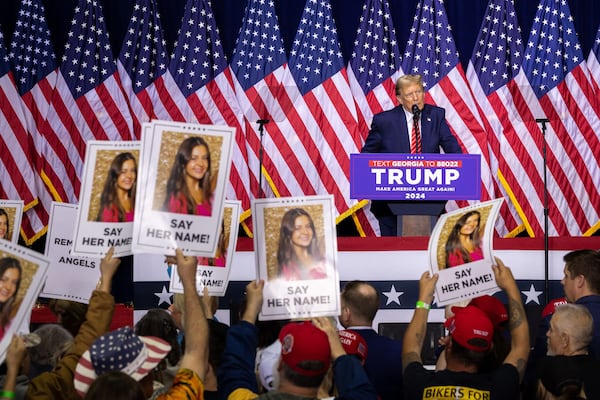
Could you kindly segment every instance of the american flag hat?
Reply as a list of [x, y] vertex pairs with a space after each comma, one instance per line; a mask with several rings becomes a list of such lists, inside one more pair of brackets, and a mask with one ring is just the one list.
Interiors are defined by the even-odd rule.
[[141, 380], [145, 376], [164, 359], [171, 349], [170, 345], [165, 341], [157, 337], [136, 335], [130, 327], [126, 326], [105, 334], [96, 339], [89, 349], [81, 357], [76, 367], [74, 377], [74, 385], [79, 395], [84, 396], [92, 383], [96, 378], [106, 372], [113, 371], [122, 371], [137, 381]]

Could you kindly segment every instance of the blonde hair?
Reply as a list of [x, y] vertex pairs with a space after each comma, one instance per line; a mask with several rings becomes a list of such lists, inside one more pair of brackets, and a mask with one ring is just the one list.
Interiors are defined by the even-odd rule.
[[396, 95], [400, 95], [403, 88], [404, 88], [410, 85], [415, 84], [419, 85], [422, 90], [424, 88], [422, 76], [418, 74], [407, 74], [398, 78], [396, 82]]

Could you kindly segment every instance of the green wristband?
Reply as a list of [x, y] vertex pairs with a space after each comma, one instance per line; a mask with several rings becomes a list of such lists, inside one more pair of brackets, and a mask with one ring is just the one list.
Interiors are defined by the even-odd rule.
[[423, 309], [430, 310], [431, 306], [431, 305], [422, 301], [417, 301], [416, 303], [416, 307], [417, 309], [421, 308]]
[[15, 392], [13, 391], [9, 391], [5, 390], [0, 392], [0, 398], [7, 399], [14, 399], [15, 397]]

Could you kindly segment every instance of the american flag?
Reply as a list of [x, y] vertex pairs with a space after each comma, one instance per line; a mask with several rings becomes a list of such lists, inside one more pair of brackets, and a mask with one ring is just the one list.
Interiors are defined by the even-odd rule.
[[600, 27], [599, 27], [594, 43], [587, 60], [587, 64], [590, 74], [590, 78], [595, 92], [597, 96], [600, 94]]
[[155, 82], [159, 78], [167, 71], [168, 60], [167, 51], [160, 18], [155, 0], [137, 0], [134, 5], [131, 19], [122, 44], [120, 54], [117, 60], [117, 66], [123, 89], [130, 105], [134, 124], [134, 130], [136, 137], [141, 137], [141, 124], [155, 118], [155, 108], [163, 106]]
[[76, 7], [64, 54], [59, 70], [55, 89], [52, 94], [50, 108], [42, 132], [57, 157], [45, 159], [44, 173], [49, 176], [51, 189], [56, 200], [75, 203], [79, 194], [81, 175], [87, 140], [133, 140], [132, 121], [128, 105], [119, 82], [118, 74], [100, 4], [97, 0], [79, 0]]
[[0, 185], [0, 197], [13, 200], [23, 200], [25, 209], [31, 208], [37, 201], [37, 192], [35, 186], [35, 173], [29, 160], [30, 150], [30, 142], [26, 128], [26, 122], [20, 97], [15, 84], [4, 42], [4, 36], [0, 31], [0, 152], [2, 156], [0, 160], [0, 170], [2, 178]]
[[[422, 75], [426, 91], [426, 100], [445, 109], [447, 122], [465, 152], [469, 154], [481, 154], [481, 174], [482, 188], [481, 201], [488, 200], [495, 197], [494, 181], [490, 169], [487, 132], [478, 112], [476, 104], [460, 62], [446, 13], [443, 0], [421, 0], [418, 4], [410, 34], [402, 61], [403, 72]], [[456, 202], [450, 201], [446, 207], [452, 209], [466, 204], [462, 201]]]
[[[285, 140], [279, 127], [279, 123], [284, 123], [285, 114], [294, 107], [293, 102], [282, 83], [282, 75], [286, 65], [286, 57], [273, 0], [249, 0], [230, 63], [237, 99], [244, 117], [245, 131], [248, 149], [248, 166], [253, 182], [261, 181], [262, 187], [253, 186], [252, 192], [260, 197], [264, 193], [287, 197], [292, 195], [288, 185], [299, 187], [286, 161], [286, 157], [295, 158], [290, 146]], [[256, 121], [260, 119], [270, 119], [262, 139]], [[293, 169], [303, 170], [303, 166], [294, 161]], [[264, 147], [262, 153], [263, 157], [261, 162], [261, 140]], [[265, 180], [260, 179], [261, 173]]]
[[34, 207], [26, 211], [22, 223], [22, 233], [26, 243], [30, 244], [46, 232], [48, 223], [52, 197], [42, 178], [41, 171], [43, 159], [46, 155], [45, 151], [49, 151], [46, 140], [40, 131], [48, 112], [50, 97], [56, 81], [56, 61], [50, 38], [50, 34], [46, 21], [44, 8], [41, 0], [27, 0], [22, 2], [21, 7], [18, 13], [16, 26], [12, 37], [9, 54], [13, 69], [16, 83], [24, 106], [23, 110], [26, 117], [26, 126], [31, 144], [29, 157], [33, 162], [36, 173], [35, 181], [39, 201]]
[[549, 122], [545, 137], [547, 145], [549, 236], [577, 236], [590, 234], [591, 228], [600, 221], [600, 196], [598, 184], [600, 180], [599, 152], [600, 144], [600, 120], [595, 104], [598, 100], [587, 77], [588, 72], [567, 2], [563, 0], [542, 0], [538, 6], [525, 51], [523, 69], [534, 93], [528, 101], [535, 118], [547, 118]]
[[[397, 40], [388, 1], [384, 0], [367, 0], [363, 6], [352, 54], [347, 69], [352, 94], [356, 102], [359, 119], [359, 127], [364, 142], [374, 114], [393, 108], [398, 103], [395, 94], [395, 82], [402, 73], [400, 67], [401, 62], [400, 51]], [[361, 224], [364, 229], [370, 227], [375, 233], [379, 229], [377, 221], [371, 213], [367, 213], [369, 221]], [[371, 235], [365, 232], [366, 237]]]
[[338, 39], [336, 27], [329, 0], [307, 0], [294, 41], [283, 82], [297, 100], [287, 113], [286, 129], [282, 129], [281, 140], [285, 140], [292, 151], [287, 159], [301, 194], [332, 194], [336, 208], [339, 214], [338, 221], [354, 212], [358, 207], [355, 200], [349, 200], [349, 154], [359, 152], [363, 142], [359, 129], [356, 108], [352, 95]]
[[[467, 78], [482, 112], [482, 116], [488, 124], [490, 131], [488, 135], [491, 151], [491, 169], [506, 200], [501, 211], [507, 230], [520, 230], [516, 225], [516, 220], [522, 220], [530, 236], [540, 235], [540, 226], [537, 216], [538, 211], [543, 210], [539, 191], [542, 180], [536, 165], [538, 160], [530, 155], [527, 146], [531, 146], [532, 139], [539, 131], [529, 132], [526, 126], [520, 118], [518, 108], [527, 107], [525, 103], [517, 104], [520, 94], [515, 78], [519, 73], [523, 58], [524, 50], [520, 28], [516, 15], [513, 0], [490, 0], [467, 70]], [[501, 231], [500, 235], [505, 235], [507, 231]]]
[[[240, 200], [245, 211], [240, 219], [244, 220], [250, 215], [250, 179], [248, 169], [246, 141], [244, 135], [242, 112], [239, 108], [232, 81], [231, 73], [224, 53], [212, 10], [210, 0], [188, 0], [185, 9], [181, 28], [167, 72], [164, 76], [164, 88], [159, 91], [161, 98], [171, 97], [177, 108], [176, 112], [171, 111], [170, 116], [174, 119], [179, 119], [176, 115], [180, 114], [184, 121], [230, 126], [236, 128], [234, 151], [231, 172], [226, 194], [227, 198]], [[163, 113], [164, 120], [169, 118]]]
[[[352, 93], [357, 103], [359, 113], [363, 117], [367, 129], [370, 125], [373, 115], [382, 111], [392, 108], [398, 104], [395, 94], [395, 82], [403, 74], [401, 68], [401, 57], [388, 1], [384, 0], [367, 0], [363, 6], [353, 50], [347, 69]], [[361, 131], [364, 140], [369, 132], [361, 126]]]

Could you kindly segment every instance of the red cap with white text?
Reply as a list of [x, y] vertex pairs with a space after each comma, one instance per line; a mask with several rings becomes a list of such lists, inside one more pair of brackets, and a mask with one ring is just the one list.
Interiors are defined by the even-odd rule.
[[453, 341], [466, 348], [475, 351], [484, 352], [491, 348], [494, 326], [488, 317], [485, 312], [474, 306], [470, 305], [464, 307], [452, 307], [451, 311], [455, 314], [446, 320], [445, 325], [448, 329]]
[[[285, 325], [281, 330], [279, 335], [279, 339], [282, 345], [281, 352], [282, 361], [291, 369], [299, 374], [306, 376], [314, 376], [323, 374], [328, 370], [331, 359], [331, 352], [327, 335], [309, 321], [291, 322]], [[320, 361], [324, 367], [317, 369], [306, 369], [300, 364], [304, 361]]]

